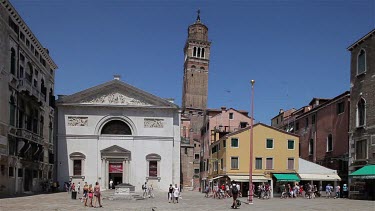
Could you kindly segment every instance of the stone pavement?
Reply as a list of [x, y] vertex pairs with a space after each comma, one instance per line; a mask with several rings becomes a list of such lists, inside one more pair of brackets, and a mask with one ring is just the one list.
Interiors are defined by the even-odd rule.
[[[50, 194], [44, 194], [12, 198], [0, 199], [0, 211], [27, 210], [50, 210], [54, 211], [67, 210], [118, 210], [141, 211], [151, 211], [154, 206], [156, 211], [182, 210], [187, 211], [230, 210], [231, 199], [219, 199], [205, 198], [204, 194], [190, 191], [182, 192], [182, 198], [178, 204], [170, 204], [167, 200], [167, 193], [155, 192], [155, 198], [140, 200], [115, 200], [111, 201], [106, 199], [103, 200], [103, 208], [94, 208], [84, 207], [80, 200], [72, 200], [66, 192]], [[348, 210], [353, 211], [357, 210], [366, 211], [375, 211], [375, 201], [364, 201], [344, 199], [333, 199], [319, 198], [310, 200], [301, 198], [295, 199], [285, 199], [273, 198], [275, 199], [263, 200], [255, 199], [254, 204], [250, 205], [243, 203], [239, 210], [299, 210], [303, 211], [314, 210], [336, 210], [341, 211]], [[104, 192], [102, 197], [106, 197], [114, 192]], [[246, 198], [241, 198], [241, 201], [246, 201]]]

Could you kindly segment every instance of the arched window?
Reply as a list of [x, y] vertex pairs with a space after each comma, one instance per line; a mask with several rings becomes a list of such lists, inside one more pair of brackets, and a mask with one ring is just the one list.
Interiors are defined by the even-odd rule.
[[130, 127], [124, 122], [120, 120], [112, 120], [104, 125], [101, 131], [101, 134], [107, 134], [124, 135], [132, 135], [132, 133]]
[[194, 65], [192, 65], [191, 68], [194, 69], [197, 67]]
[[201, 53], [201, 48], [198, 48], [197, 58], [198, 57], [200, 57]]
[[44, 118], [42, 114], [40, 117], [40, 133], [39, 133], [41, 137], [43, 137], [44, 123]]
[[52, 143], [53, 141], [53, 127], [52, 120], [49, 124], [49, 142]]
[[362, 98], [361, 98], [358, 103], [357, 106], [357, 110], [356, 114], [357, 118], [356, 117], [357, 121], [356, 121], [357, 123], [357, 127], [360, 127], [365, 125], [366, 112], [366, 108], [365, 104], [366, 104], [365, 100]]
[[200, 67], [201, 70], [205, 70], [205, 68], [204, 67]]
[[205, 49], [203, 47], [202, 50], [201, 57], [204, 58], [205, 56]]
[[28, 71], [26, 73], [26, 79], [31, 83], [32, 82], [33, 72], [33, 67], [31, 63], [29, 61], [27, 65], [28, 65]]
[[148, 177], [151, 178], [156, 178], [160, 176], [160, 164], [159, 164], [161, 160], [161, 156], [157, 154], [153, 153], [146, 155], [146, 160], [148, 163]]
[[333, 150], [333, 143], [332, 134], [329, 134], [327, 138], [327, 150], [325, 151], [330, 152]]
[[365, 50], [361, 49], [359, 53], [358, 52], [357, 61], [357, 75], [361, 74], [365, 72], [366, 72], [366, 54]]
[[11, 74], [15, 75], [16, 73], [16, 53], [14, 48], [11, 48], [11, 67], [10, 65], [11, 69]]
[[84, 171], [83, 167], [84, 165], [84, 161], [86, 158], [86, 157], [83, 153], [79, 152], [74, 152], [72, 153], [71, 153], [69, 157], [70, 157], [71, 161], [71, 168], [72, 176], [80, 176], [84, 175]]
[[197, 48], [195, 46], [193, 49], [193, 57], [196, 57], [197, 53]]

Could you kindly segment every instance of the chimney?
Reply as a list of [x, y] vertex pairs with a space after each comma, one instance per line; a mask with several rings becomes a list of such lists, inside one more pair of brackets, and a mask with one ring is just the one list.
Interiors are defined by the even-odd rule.
[[284, 113], [283, 109], [280, 109], [279, 114]]
[[223, 107], [222, 105], [221, 110], [223, 114], [226, 110], [226, 107], [224, 106]]
[[121, 79], [121, 75], [114, 75], [114, 80], [120, 80]]

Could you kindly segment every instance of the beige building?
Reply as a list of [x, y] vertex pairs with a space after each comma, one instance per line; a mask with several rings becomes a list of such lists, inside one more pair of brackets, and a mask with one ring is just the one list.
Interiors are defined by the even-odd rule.
[[51, 187], [49, 182], [53, 180], [54, 165], [54, 145], [53, 140], [54, 118], [54, 78], [57, 67], [49, 55], [49, 51], [41, 44], [8, 0], [4, 0], [0, 2], [0, 167], [0, 195], [29, 192], [39, 192]]

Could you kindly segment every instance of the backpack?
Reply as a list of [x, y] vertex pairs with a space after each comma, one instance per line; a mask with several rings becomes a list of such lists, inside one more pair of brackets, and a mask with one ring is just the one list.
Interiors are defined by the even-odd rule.
[[238, 194], [238, 191], [237, 186], [232, 186], [232, 194]]
[[144, 184], [143, 186], [142, 184], [142, 190], [146, 189], [145, 188]]

